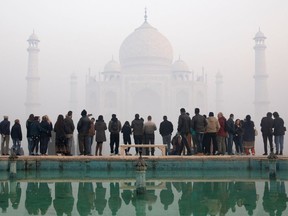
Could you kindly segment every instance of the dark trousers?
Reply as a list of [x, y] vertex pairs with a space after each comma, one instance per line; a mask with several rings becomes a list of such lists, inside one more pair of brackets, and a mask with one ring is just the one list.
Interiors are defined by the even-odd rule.
[[[111, 155], [112, 153], [117, 154], [119, 153], [119, 133], [110, 133], [110, 151]], [[115, 144], [115, 149], [114, 147]]]
[[270, 152], [273, 152], [273, 145], [272, 138], [272, 134], [270, 134], [262, 133], [263, 140], [264, 146], [264, 153], [267, 154], [267, 140], [268, 138], [270, 148]]
[[[153, 145], [155, 140], [155, 135], [153, 134], [145, 134], [145, 144], [149, 144]], [[149, 155], [150, 153], [150, 148], [146, 148], [146, 155]], [[154, 155], [155, 149], [153, 148], [151, 148], [151, 155]]]
[[40, 153], [42, 154], [46, 154], [47, 152], [49, 140], [50, 138], [47, 136], [41, 136], [40, 139]]
[[211, 152], [211, 142], [212, 140], [213, 148], [213, 153], [214, 155], [217, 149], [217, 146], [216, 133], [206, 133], [204, 136], [204, 137], [203, 141], [205, 146], [204, 153], [206, 154], [210, 154]]
[[[134, 137], [134, 143], [137, 144], [142, 144], [142, 142], [143, 136], [141, 135], [136, 135], [132, 136]], [[135, 149], [136, 153], [141, 152], [142, 154], [142, 148], [140, 148], [136, 147]]]
[[178, 151], [178, 155], [181, 155], [182, 152], [184, 147], [186, 147], [187, 151], [187, 155], [192, 155], [191, 148], [188, 143], [186, 136], [186, 134], [181, 134], [182, 139], [179, 152]]
[[[128, 135], [123, 135], [123, 141], [126, 146], [128, 144], [131, 145], [131, 139], [130, 134]], [[130, 149], [130, 147], [124, 151], [126, 152], [127, 153], [128, 153]]]
[[90, 155], [91, 153], [91, 146], [89, 138], [89, 136], [85, 134], [78, 134], [79, 144], [79, 151], [81, 155]]

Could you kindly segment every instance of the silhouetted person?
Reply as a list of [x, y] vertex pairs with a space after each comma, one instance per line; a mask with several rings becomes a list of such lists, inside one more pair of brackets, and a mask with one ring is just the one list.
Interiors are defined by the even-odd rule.
[[94, 199], [95, 204], [95, 208], [99, 215], [103, 215], [103, 212], [107, 204], [107, 199], [105, 198], [106, 194], [106, 188], [104, 188], [102, 183], [96, 183], [95, 196], [95, 201]]
[[56, 182], [55, 185], [55, 198], [53, 201], [53, 205], [58, 216], [65, 214], [71, 216], [72, 214], [73, 207], [74, 203], [74, 199], [73, 195], [71, 182]]
[[38, 198], [39, 202], [41, 199], [41, 204], [40, 202], [39, 207], [41, 214], [42, 215], [46, 215], [48, 209], [52, 203], [51, 189], [47, 186], [49, 185], [45, 182], [41, 183], [39, 183], [38, 194]]
[[270, 112], [268, 112], [266, 116], [261, 119], [261, 123], [260, 123], [262, 135], [264, 146], [264, 154], [262, 155], [266, 155], [268, 154], [267, 147], [267, 140], [268, 138], [270, 149], [270, 153], [273, 152], [273, 144], [272, 140], [273, 132], [273, 128], [274, 120], [272, 118], [272, 113]]
[[120, 197], [120, 194], [119, 183], [110, 183], [110, 196], [108, 202], [109, 207], [112, 213], [112, 215], [117, 215], [118, 210], [121, 208], [122, 201]]

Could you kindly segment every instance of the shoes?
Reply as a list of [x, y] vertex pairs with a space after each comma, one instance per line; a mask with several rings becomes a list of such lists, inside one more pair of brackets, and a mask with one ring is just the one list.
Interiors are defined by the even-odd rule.
[[267, 153], [262, 154], [265, 155], [267, 155]]
[[279, 155], [283, 155], [283, 152], [281, 150]]
[[116, 154], [112, 153], [111, 152], [110, 156], [114, 156]]

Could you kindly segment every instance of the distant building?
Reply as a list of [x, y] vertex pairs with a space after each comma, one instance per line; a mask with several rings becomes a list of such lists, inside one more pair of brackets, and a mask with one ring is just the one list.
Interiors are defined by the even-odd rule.
[[103, 72], [98, 76], [92, 76], [89, 74], [86, 81], [86, 109], [95, 114], [102, 114], [109, 120], [112, 113], [116, 113], [123, 120], [132, 120], [136, 112], [146, 120], [147, 115], [151, 115], [156, 122], [160, 122], [164, 113], [170, 119], [178, 117], [180, 108], [183, 107], [190, 112], [194, 112], [194, 107], [199, 107], [203, 113], [207, 111], [207, 84], [206, 77], [203, 73], [195, 79], [194, 74], [189, 68], [187, 64], [180, 58], [173, 63], [174, 56], [172, 47], [167, 38], [147, 22], [147, 16], [145, 15], [144, 23], [127, 37], [123, 42], [120, 48], [119, 54], [120, 64], [112, 58], [105, 66]]

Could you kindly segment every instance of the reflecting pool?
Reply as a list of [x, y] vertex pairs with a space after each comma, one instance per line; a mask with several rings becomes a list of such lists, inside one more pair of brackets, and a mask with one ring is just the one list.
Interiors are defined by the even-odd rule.
[[214, 171], [196, 172], [192, 171], [166, 172], [107, 172], [57, 172], [25, 172], [17, 174], [17, 179], [13, 180], [0, 178], [0, 215], [123, 215], [127, 216], [134, 215], [142, 216], [147, 215], [184, 215], [262, 215], [288, 215], [286, 186], [288, 182], [286, 173], [279, 173], [276, 180], [269, 180], [267, 173], [248, 172], [241, 170], [235, 171]]

